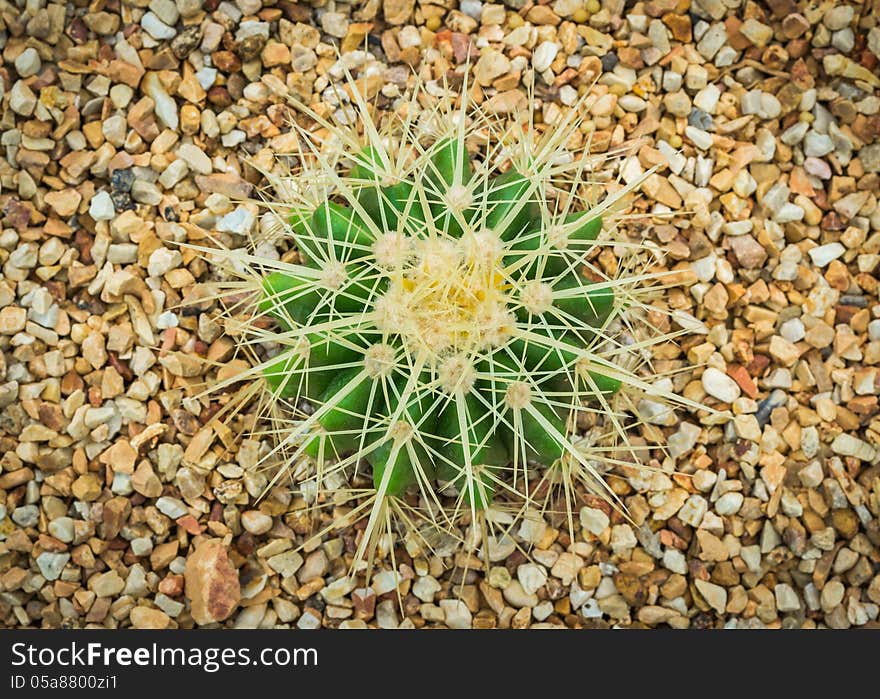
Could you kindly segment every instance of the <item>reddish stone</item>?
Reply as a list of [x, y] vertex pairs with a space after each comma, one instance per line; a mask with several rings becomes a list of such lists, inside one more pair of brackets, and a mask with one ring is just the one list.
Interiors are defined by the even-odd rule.
[[12, 226], [15, 230], [20, 231], [24, 230], [29, 225], [31, 214], [31, 208], [24, 204], [16, 198], [12, 196], [4, 206], [3, 211], [7, 219], [7, 223]]
[[187, 559], [185, 570], [185, 592], [191, 603], [191, 614], [197, 624], [204, 625], [219, 622], [229, 617], [238, 605], [241, 598], [240, 584], [237, 572], [230, 562], [225, 545], [218, 539], [204, 540]]
[[681, 550], [687, 549], [688, 545], [685, 540], [674, 532], [668, 529], [664, 529], [659, 532], [660, 542], [664, 546], [677, 548]]
[[212, 55], [212, 60], [215, 67], [227, 73], [237, 72], [241, 70], [242, 64], [241, 60], [233, 51], [215, 51]]
[[170, 597], [176, 597], [183, 593], [184, 587], [184, 579], [182, 575], [169, 574], [159, 583], [158, 590], [162, 593]]
[[469, 36], [461, 33], [451, 33], [450, 40], [456, 62], [461, 65], [470, 59], [471, 64], [475, 63], [479, 56], [479, 52]]
[[757, 388], [752, 378], [744, 367], [740, 365], [729, 365], [726, 372], [728, 376], [734, 380], [748, 397], [754, 399], [758, 393]]
[[755, 354], [753, 358], [746, 368], [750, 376], [761, 376], [770, 363], [770, 359], [767, 355], [759, 354]]
[[191, 515], [187, 514], [176, 520], [176, 524], [181, 527], [190, 534], [194, 536], [202, 534], [205, 531], [206, 527], [199, 524], [197, 520]]

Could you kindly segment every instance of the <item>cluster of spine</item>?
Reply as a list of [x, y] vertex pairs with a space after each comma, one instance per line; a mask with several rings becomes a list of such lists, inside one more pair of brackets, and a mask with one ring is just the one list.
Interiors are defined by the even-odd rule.
[[293, 399], [307, 398], [315, 407], [315, 433], [307, 438], [303, 451], [315, 459], [340, 458], [355, 452], [372, 466], [374, 486], [386, 495], [399, 495], [410, 486], [440, 481], [458, 488], [472, 505], [481, 509], [491, 501], [500, 470], [518, 458], [550, 466], [572, 450], [566, 425], [571, 405], [568, 397], [615, 393], [621, 386], [616, 367], [602, 366], [586, 350], [615, 311], [615, 295], [610, 286], [584, 278], [577, 261], [601, 231], [601, 217], [576, 211], [545, 227], [532, 175], [515, 170], [476, 180], [463, 138], [437, 141], [414, 167], [422, 177], [421, 189], [408, 179], [383, 183], [381, 154], [370, 148], [358, 153], [347, 177], [355, 197], [351, 205], [327, 200], [312, 212], [294, 211], [288, 223], [303, 260], [303, 269], [269, 273], [260, 307], [298, 340], [263, 371], [274, 394]]
[[[637, 406], [644, 395], [673, 404], [687, 402], [657, 388], [642, 367], [652, 345], [668, 339], [644, 322], [650, 307], [645, 300], [661, 286], [661, 275], [645, 272], [644, 245], [616, 235], [626, 197], [639, 183], [594, 182], [589, 176], [613, 157], [568, 152], [567, 144], [578, 129], [577, 110], [541, 136], [528, 118], [504, 127], [467, 102], [466, 86], [457, 105], [421, 110], [415, 97], [379, 131], [368, 103], [353, 89], [359, 126], [341, 126], [304, 107], [311, 128], [300, 127], [300, 170], [275, 186], [283, 195], [268, 208], [281, 224], [273, 242], [293, 245], [293, 253], [276, 260], [254, 253], [230, 255], [243, 281], [230, 287], [237, 299], [245, 289], [256, 292], [249, 322], [240, 328], [243, 345], [262, 348], [250, 374], [268, 394], [278, 441], [265, 461], [281, 458], [288, 466], [311, 460], [319, 490], [337, 474], [370, 468], [373, 486], [370, 537], [390, 504], [408, 497], [437, 521], [437, 513], [478, 515], [503, 498], [524, 513], [553, 482], [564, 482], [571, 519], [572, 479], [613, 499], [599, 472], [617, 459], [615, 449], [584, 451], [577, 426], [587, 414], [612, 441], [627, 443], [628, 431], [640, 425]], [[597, 262], [600, 251], [614, 249], [615, 270]], [[341, 148], [341, 158], [325, 152], [330, 142]], [[273, 484], [291, 469], [277, 469]]]

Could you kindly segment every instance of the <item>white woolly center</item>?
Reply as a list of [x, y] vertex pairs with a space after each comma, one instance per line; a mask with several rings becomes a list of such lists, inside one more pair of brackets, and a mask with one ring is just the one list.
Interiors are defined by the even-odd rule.
[[392, 439], [396, 441], [402, 441], [407, 439], [413, 434], [413, 427], [409, 424], [403, 421], [398, 421], [389, 429], [389, 434]]
[[546, 235], [549, 243], [555, 248], [559, 250], [564, 250], [568, 247], [569, 239], [569, 233], [561, 226], [557, 224], [551, 224], [546, 230]]
[[371, 378], [376, 378], [390, 375], [394, 369], [396, 356], [395, 350], [390, 346], [384, 343], [378, 343], [369, 347], [365, 353], [365, 369]]
[[519, 410], [523, 409], [531, 403], [532, 389], [527, 383], [519, 381], [515, 381], [508, 386], [505, 395], [505, 401], [508, 407]]
[[468, 187], [462, 184], [455, 184], [450, 186], [446, 194], [446, 201], [450, 208], [457, 211], [463, 211], [472, 205], [473, 201], [473, 196]]
[[467, 233], [460, 239], [434, 237], [412, 240], [407, 261], [400, 273], [391, 277], [388, 289], [374, 304], [378, 329], [389, 334], [398, 334], [407, 340], [413, 349], [420, 349], [435, 357], [452, 351], [470, 353], [502, 344], [510, 338], [515, 326], [515, 318], [508, 308], [509, 299], [501, 270], [502, 243], [493, 232]]
[[323, 268], [319, 278], [321, 285], [331, 290], [337, 290], [342, 287], [348, 277], [345, 265], [340, 262], [329, 262]]
[[530, 313], [534, 315], [541, 315], [551, 308], [553, 304], [553, 291], [551, 286], [545, 283], [536, 280], [528, 282], [520, 291], [520, 301], [524, 308]]
[[465, 393], [470, 391], [475, 381], [475, 374], [472, 362], [469, 358], [461, 355], [453, 355], [442, 362], [439, 368], [438, 376], [440, 385], [444, 390], [450, 393], [454, 393], [458, 392]]
[[387, 232], [377, 238], [373, 244], [373, 251], [375, 258], [377, 264], [383, 267], [394, 269], [403, 265], [407, 258], [410, 247], [410, 239], [401, 233], [393, 232]]

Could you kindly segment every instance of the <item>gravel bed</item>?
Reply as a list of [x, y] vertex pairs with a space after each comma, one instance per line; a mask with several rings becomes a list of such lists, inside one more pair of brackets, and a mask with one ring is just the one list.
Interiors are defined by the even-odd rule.
[[[880, 255], [880, 4], [783, 0], [553, 0], [460, 1], [110, 0], [100, 3], [2, 2], [0, 6], [0, 134], [0, 627], [176, 628], [363, 627], [877, 627], [880, 608], [880, 306], [876, 273]], [[658, 371], [677, 371], [675, 389], [723, 413], [659, 412], [644, 429], [659, 430], [669, 453], [655, 453], [654, 471], [610, 476], [633, 522], [584, 493], [574, 541], [563, 518], [530, 517], [487, 563], [474, 552], [400, 545], [369, 580], [345, 577], [360, 533], [357, 525], [310, 538], [311, 513], [302, 497], [281, 484], [260, 500], [268, 477], [255, 467], [266, 442], [238, 441], [217, 416], [221, 401], [196, 397], [235, 353], [211, 300], [192, 305], [213, 271], [203, 258], [177, 243], [204, 244], [210, 235], [236, 247], [264, 224], [253, 197], [279, 154], [294, 150], [289, 93], [325, 114], [337, 109], [344, 65], [356, 73], [380, 109], [392, 109], [418, 74], [430, 91], [471, 60], [476, 98], [487, 111], [508, 115], [524, 105], [527, 78], [534, 73], [539, 128], [552, 128], [583, 95], [595, 153], [634, 143], [632, 154], [614, 165], [625, 182], [660, 164], [633, 201], [635, 211], [679, 215], [635, 221], [680, 280], [660, 302], [674, 313], [661, 329], [689, 334], [654, 351]]]

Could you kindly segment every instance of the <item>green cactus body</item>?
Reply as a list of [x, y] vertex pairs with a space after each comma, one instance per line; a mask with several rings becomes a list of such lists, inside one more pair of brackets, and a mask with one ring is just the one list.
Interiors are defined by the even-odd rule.
[[[600, 217], [591, 217], [589, 212], [574, 212], [565, 216], [559, 224], [548, 230], [542, 226], [540, 221], [534, 222], [530, 225], [526, 232], [509, 246], [510, 253], [505, 256], [504, 261], [507, 266], [514, 267], [522, 260], [532, 262], [524, 272], [529, 279], [558, 276], [572, 268], [577, 261], [569, 255], [563, 255], [562, 250], [577, 252], [577, 245], [595, 241], [601, 231], [602, 222]], [[543, 245], [546, 249], [546, 255], [540, 256], [535, 254]]]
[[[381, 443], [367, 457], [373, 469], [374, 483], [377, 488], [381, 487], [386, 472], [390, 470], [385, 491], [387, 495], [399, 495], [417, 482], [419, 469], [425, 479], [433, 479], [435, 475], [433, 463], [426, 448], [415, 439], [416, 429], [433, 416], [429, 414], [427, 399], [415, 399], [406, 406], [406, 419], [396, 421], [394, 429], [388, 431], [388, 439]], [[400, 377], [395, 382], [398, 395], [403, 395], [406, 391], [406, 379]]]
[[450, 482], [464, 492], [469, 503], [481, 508], [491, 501], [494, 490], [490, 475], [492, 470], [505, 465], [508, 461], [508, 452], [500, 430], [494, 430], [484, 408], [475, 395], [460, 395], [438, 415], [436, 431], [440, 442], [438, 451], [442, 458], [436, 469], [439, 478]]
[[434, 196], [430, 204], [431, 214], [437, 230], [455, 238], [460, 238], [464, 232], [461, 219], [455, 215], [453, 209], [460, 208], [465, 225], [475, 216], [473, 209], [468, 209], [466, 205], [473, 200], [469, 187], [474, 174], [463, 140], [451, 138], [439, 144], [426, 170], [425, 176], [432, 188]]
[[316, 335], [304, 336], [301, 346], [290, 349], [278, 356], [264, 370], [264, 376], [274, 394], [289, 398], [299, 396], [315, 399], [319, 398], [339, 371], [338, 367], [352, 361], [359, 356], [357, 350], [324, 340]]
[[379, 226], [386, 230], [393, 231], [398, 229], [401, 216], [406, 216], [415, 221], [424, 222], [423, 209], [419, 203], [413, 201], [414, 183], [407, 181], [399, 181], [385, 182], [376, 176], [376, 169], [381, 166], [381, 156], [375, 148], [368, 147], [361, 152], [349, 174], [357, 193], [357, 199], [372, 220]]

